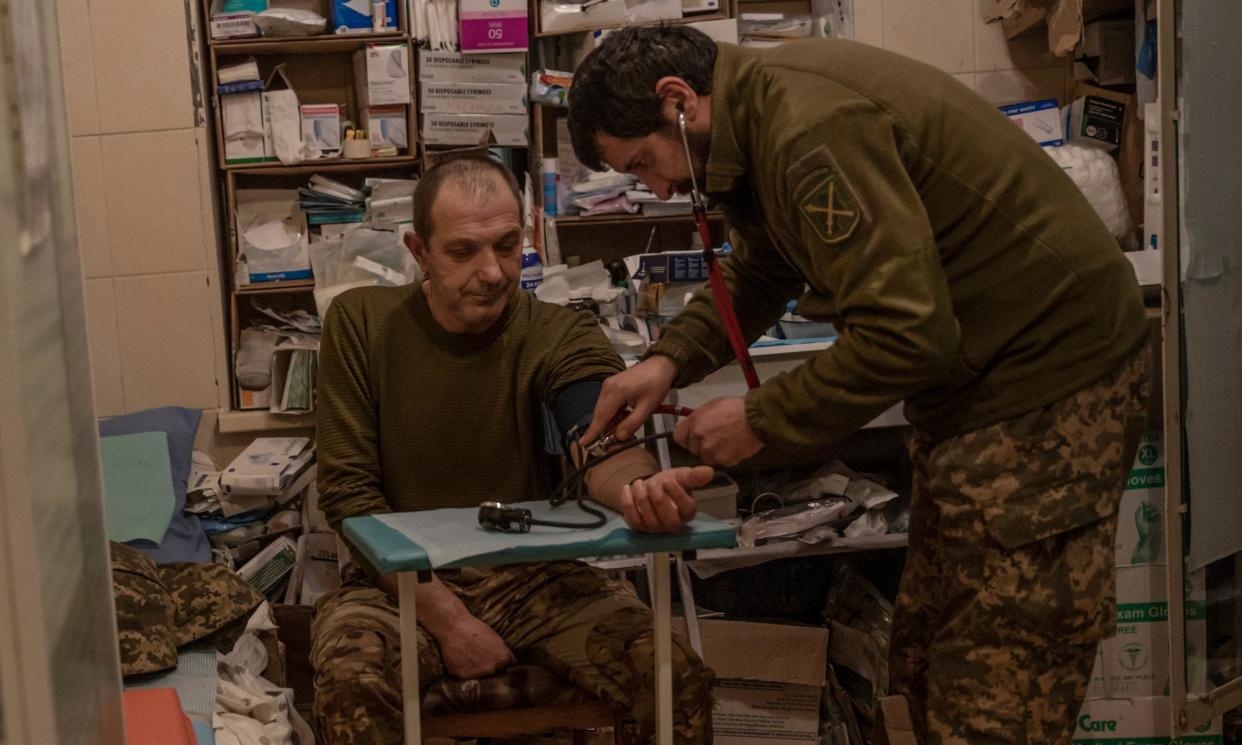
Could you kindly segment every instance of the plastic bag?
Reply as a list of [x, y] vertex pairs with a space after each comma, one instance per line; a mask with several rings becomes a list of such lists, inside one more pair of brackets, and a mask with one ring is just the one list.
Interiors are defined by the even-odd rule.
[[288, 8], [271, 8], [254, 16], [253, 21], [260, 30], [263, 36], [282, 37], [311, 36], [326, 33], [327, 19], [313, 11]]
[[1136, 241], [1136, 233], [1121, 183], [1118, 166], [1110, 154], [1096, 147], [1072, 143], [1061, 146], [1045, 148], [1045, 152], [1066, 172], [1083, 193], [1112, 235], [1125, 248], [1132, 248]]
[[365, 225], [349, 231], [344, 235], [310, 244], [310, 258], [316, 282], [315, 299], [320, 318], [325, 317], [331, 302], [337, 295], [349, 289], [367, 286], [401, 286], [417, 281], [421, 275], [417, 264], [403, 244], [399, 232]]

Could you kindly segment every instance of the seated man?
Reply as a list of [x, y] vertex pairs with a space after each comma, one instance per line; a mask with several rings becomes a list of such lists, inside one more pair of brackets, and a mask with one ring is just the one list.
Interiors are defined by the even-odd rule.
[[[601, 379], [624, 368], [592, 316], [541, 302], [518, 289], [523, 221], [517, 185], [506, 168], [482, 157], [444, 162], [424, 176], [414, 199], [415, 231], [406, 241], [427, 277], [420, 286], [358, 289], [337, 297], [325, 319], [320, 360], [318, 439], [320, 505], [335, 529], [345, 517], [528, 500], [552, 492], [543, 455], [542, 405], [550, 407], [564, 432], [590, 421]], [[519, 660], [551, 669], [615, 708], [623, 719], [623, 742], [650, 742], [654, 726], [653, 616], [628, 585], [578, 561], [441, 572], [417, 589], [420, 686], [447, 675], [467, 679], [490, 675]], [[311, 658], [316, 671], [315, 715], [321, 743], [402, 743], [399, 634], [395, 576], [375, 576], [355, 565], [346, 568], [343, 587], [317, 603]], [[710, 467], [658, 470], [650, 455], [636, 447], [593, 468], [586, 478], [591, 498], [622, 513], [630, 527], [646, 532], [675, 531], [695, 514], [689, 490], [710, 481]], [[681, 639], [674, 637], [675, 742], [709, 742], [712, 674]]]

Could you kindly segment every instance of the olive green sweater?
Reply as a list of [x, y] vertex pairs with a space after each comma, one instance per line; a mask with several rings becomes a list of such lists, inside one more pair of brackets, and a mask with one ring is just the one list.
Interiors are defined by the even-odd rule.
[[517, 292], [503, 316], [490, 331], [477, 335], [452, 334], [439, 326], [432, 316], [424, 293], [418, 287], [354, 289], [335, 299], [325, 319], [319, 362], [317, 457], [321, 509], [335, 529], [345, 517], [387, 512], [475, 506], [482, 501], [520, 501], [544, 497], [550, 489], [538, 468], [544, 442], [540, 404], [569, 383], [619, 372], [624, 367], [592, 316], [541, 302], [526, 292]]

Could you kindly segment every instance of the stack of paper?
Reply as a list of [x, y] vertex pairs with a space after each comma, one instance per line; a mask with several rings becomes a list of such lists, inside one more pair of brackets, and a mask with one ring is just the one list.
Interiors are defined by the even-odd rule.
[[316, 384], [318, 343], [312, 345], [282, 344], [276, 348], [272, 361], [273, 396], [271, 410], [276, 413], [310, 413], [313, 409], [313, 398]]
[[311, 465], [314, 461], [314, 449], [307, 437], [292, 437], [288, 438], [256, 438], [221, 474], [220, 481], [223, 492], [234, 511], [239, 512], [271, 506], [273, 502], [287, 501], [304, 489]]
[[298, 189], [300, 205], [307, 215], [308, 224], [315, 225], [363, 222], [365, 217], [366, 203], [366, 193], [334, 180], [320, 175], [311, 176], [309, 186]]
[[238, 574], [257, 591], [270, 599], [282, 597], [286, 579], [292, 572], [296, 564], [297, 550], [295, 542], [287, 536], [282, 536], [265, 548], [238, 570]]

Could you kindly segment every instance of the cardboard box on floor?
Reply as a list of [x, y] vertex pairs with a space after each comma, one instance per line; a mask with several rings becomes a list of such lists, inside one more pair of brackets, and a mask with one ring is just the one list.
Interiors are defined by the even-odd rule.
[[829, 632], [826, 628], [701, 619], [700, 624], [705, 663], [717, 674], [717, 684], [714, 690], [713, 733], [715, 745], [800, 745], [818, 741], [821, 697], [826, 678]]

